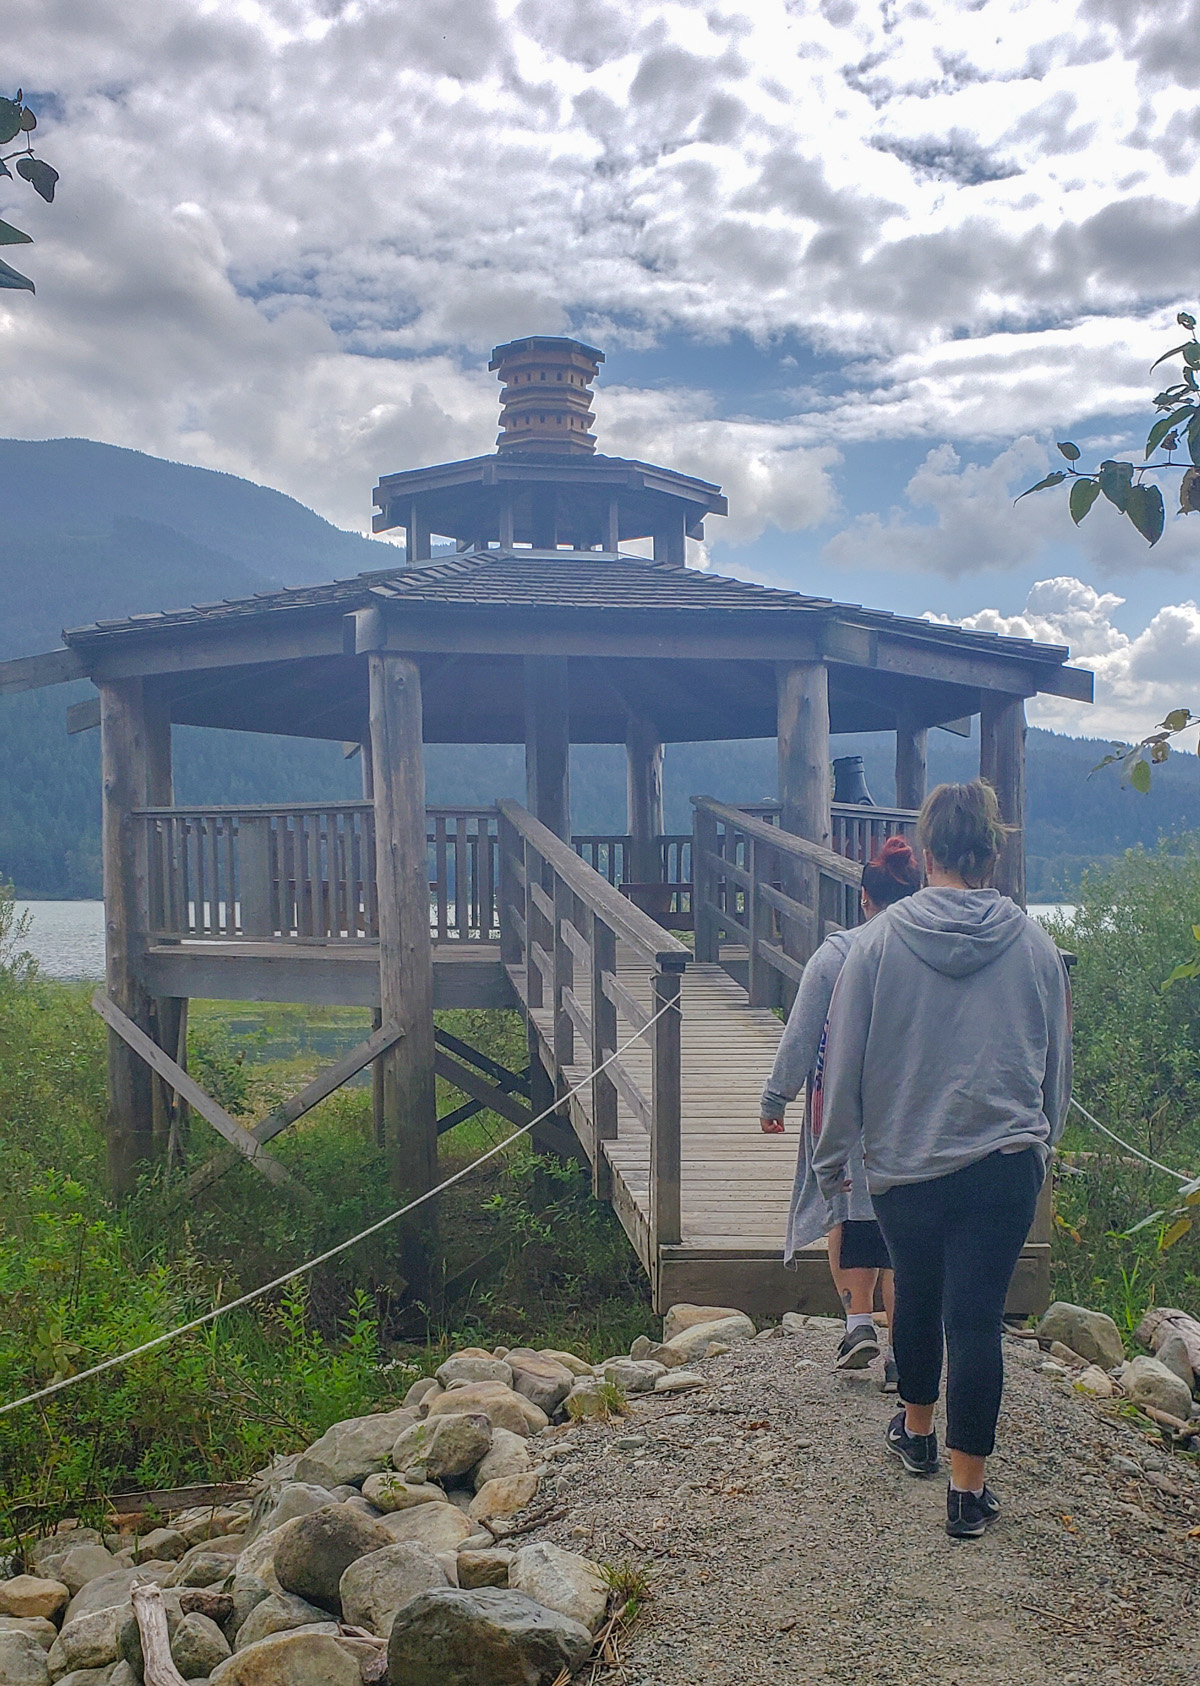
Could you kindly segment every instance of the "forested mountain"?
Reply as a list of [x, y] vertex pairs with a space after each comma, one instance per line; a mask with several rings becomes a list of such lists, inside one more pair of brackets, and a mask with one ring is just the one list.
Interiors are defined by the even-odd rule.
[[[138, 452], [84, 440], [0, 441], [0, 658], [54, 647], [63, 628], [99, 619], [344, 577], [381, 565], [382, 545], [334, 526], [286, 495], [228, 474], [165, 461]], [[364, 523], [370, 511], [370, 485], [362, 487]]]
[[[0, 658], [52, 648], [63, 625], [345, 576], [381, 565], [381, 545], [332, 526], [291, 498], [237, 478], [79, 439], [31, 442], [0, 440]], [[99, 734], [65, 735], [64, 712], [70, 702], [95, 693], [84, 684], [0, 700], [0, 875], [30, 894], [91, 897], [99, 892]], [[1087, 778], [1105, 746], [1033, 730], [1029, 739], [1029, 849], [1031, 894], [1049, 896], [1070, 888], [1085, 863], [1200, 827], [1200, 761], [1178, 756], [1158, 771], [1149, 797], [1124, 789], [1112, 773]], [[337, 745], [181, 728], [175, 731], [176, 791], [181, 802], [340, 800], [360, 794], [360, 769]], [[768, 799], [777, 789], [773, 741], [669, 747], [665, 767], [668, 829], [690, 830], [689, 795], [703, 793], [734, 801]], [[427, 751], [428, 795], [432, 803], [482, 803], [524, 791], [521, 749], [433, 746]], [[621, 748], [588, 747], [572, 755], [572, 813], [577, 831], [621, 831], [624, 825], [624, 757]], [[835, 740], [834, 754], [861, 753], [876, 801], [893, 800], [890, 740], [883, 735]], [[934, 731], [930, 736], [930, 774], [934, 780], [972, 777], [978, 765], [978, 743]]]

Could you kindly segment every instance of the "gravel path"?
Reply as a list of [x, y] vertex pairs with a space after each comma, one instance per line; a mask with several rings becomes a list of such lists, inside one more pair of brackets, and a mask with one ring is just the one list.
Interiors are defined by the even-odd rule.
[[[623, 1670], [597, 1676], [627, 1686], [799, 1686], [852, 1680], [895, 1686], [927, 1682], [1004, 1686], [1089, 1682], [1173, 1686], [1200, 1676], [1200, 1539], [1187, 1538], [1200, 1522], [1200, 1472], [1195, 1458], [1170, 1456], [1112, 1409], [1074, 1394], [1068, 1382], [1039, 1372], [1040, 1352], [1007, 1339], [1008, 1377], [998, 1453], [988, 1471], [1006, 1512], [982, 1542], [951, 1542], [943, 1532], [945, 1481], [911, 1479], [882, 1449], [882, 1434], [895, 1402], [879, 1393], [870, 1374], [833, 1371], [834, 1333], [807, 1327], [794, 1337], [771, 1331], [699, 1366], [707, 1386], [688, 1395], [633, 1401], [625, 1423], [583, 1424], [561, 1432], [549, 1491], [564, 1514], [534, 1534], [607, 1562], [633, 1561], [655, 1577], [647, 1613], [623, 1644]], [[1113, 1459], [1135, 1460], [1136, 1475]]]

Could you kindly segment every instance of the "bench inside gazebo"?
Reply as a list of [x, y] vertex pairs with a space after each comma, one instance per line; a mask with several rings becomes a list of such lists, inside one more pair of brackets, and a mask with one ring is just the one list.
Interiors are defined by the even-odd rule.
[[[110, 1170], [118, 1194], [163, 1147], [179, 1096], [204, 1109], [182, 1072], [189, 998], [360, 1004], [376, 1013], [370, 1042], [252, 1132], [203, 1110], [233, 1147], [287, 1186], [265, 1144], [352, 1072], [374, 1064], [376, 1119], [398, 1193], [417, 1194], [437, 1182], [437, 1074], [468, 1097], [442, 1127], [484, 1104], [517, 1124], [558, 1103], [540, 1144], [587, 1159], [597, 1194], [613, 1204], [661, 1302], [703, 1298], [763, 1313], [828, 1304], [828, 1274], [818, 1253], [789, 1275], [778, 1259], [796, 1142], [757, 1130], [757, 1099], [804, 961], [830, 930], [856, 921], [860, 866], [889, 832], [909, 830], [924, 794], [928, 730], [966, 731], [979, 716], [981, 772], [994, 783], [1011, 830], [1000, 887], [1024, 901], [1024, 701], [1040, 692], [1091, 700], [1091, 674], [1067, 666], [1068, 650], [906, 618], [687, 568], [685, 542], [726, 509], [719, 487], [651, 464], [595, 454], [589, 402], [602, 354], [576, 341], [532, 337], [496, 349], [504, 410], [495, 453], [381, 479], [376, 530], [406, 529], [404, 562], [346, 581], [72, 629], [59, 650], [0, 665], [0, 692], [89, 677], [99, 694], [71, 723], [101, 728], [107, 967], [101, 1008], [110, 1026]], [[183, 808], [172, 800], [171, 729], [177, 723], [361, 744], [364, 796], [355, 803]], [[740, 807], [696, 796], [691, 833], [667, 834], [662, 811], [664, 745], [776, 739], [779, 800]], [[426, 808], [423, 744], [524, 744], [525, 803]], [[621, 833], [572, 834], [568, 752], [574, 742], [625, 745], [629, 810]], [[848, 731], [895, 735], [896, 808], [832, 801], [829, 738]], [[508, 1073], [434, 1026], [437, 1008], [514, 1007], [529, 1027], [530, 1074]], [[1012, 1309], [1035, 1310], [1048, 1296], [1048, 1234], [1042, 1217], [1014, 1283]], [[415, 1276], [428, 1228], [407, 1242]]]

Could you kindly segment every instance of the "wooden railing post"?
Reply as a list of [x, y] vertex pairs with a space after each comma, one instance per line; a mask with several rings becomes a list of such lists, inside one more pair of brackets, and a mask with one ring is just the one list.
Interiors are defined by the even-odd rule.
[[266, 938], [274, 935], [271, 902], [271, 821], [269, 816], [242, 816], [237, 825], [237, 872], [242, 934], [248, 938]]
[[650, 1181], [651, 1229], [655, 1257], [660, 1246], [677, 1244], [682, 1240], [681, 1223], [681, 1030], [680, 995], [683, 966], [664, 964], [662, 957], [653, 976], [652, 1016], [667, 1008], [652, 1026], [652, 1095]]
[[595, 1193], [599, 1199], [607, 1194], [608, 1172], [601, 1145], [605, 1140], [615, 1140], [618, 1134], [617, 1089], [610, 1069], [598, 1070], [617, 1048], [617, 1010], [602, 986], [605, 973], [616, 974], [617, 946], [614, 931], [599, 914], [593, 913], [591, 923], [591, 976], [592, 1068], [595, 1073], [592, 1082], [593, 1117], [596, 1146], [595, 1169]]
[[535, 946], [542, 933], [542, 920], [534, 895], [534, 884], [541, 882], [542, 862], [533, 845], [525, 840], [524, 852], [526, 941], [525, 946], [526, 986], [526, 1004], [530, 1010], [543, 1006], [543, 983], [542, 974], [535, 957]]
[[574, 989], [573, 954], [564, 937], [563, 926], [566, 921], [574, 922], [574, 895], [560, 875], [555, 872], [553, 884], [554, 927], [551, 951], [553, 959], [553, 1039], [555, 1064], [559, 1072], [574, 1064], [574, 1024], [564, 1002], [564, 990]]
[[[519, 965], [523, 957], [523, 947], [519, 930], [512, 914], [521, 898], [518, 876], [515, 870], [520, 840], [511, 824], [502, 817], [498, 825], [499, 926], [502, 965]], [[520, 912], [525, 913], [523, 901]]]
[[716, 919], [712, 910], [715, 899], [715, 875], [709, 863], [709, 855], [717, 852], [717, 827], [715, 818], [704, 809], [698, 806], [693, 809], [693, 837], [692, 860], [693, 886], [693, 913], [695, 936], [695, 954], [698, 962], [712, 963], [719, 959], [719, 937]]

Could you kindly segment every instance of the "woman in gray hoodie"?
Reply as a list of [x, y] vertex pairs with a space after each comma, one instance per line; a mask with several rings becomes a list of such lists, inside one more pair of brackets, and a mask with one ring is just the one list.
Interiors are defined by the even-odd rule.
[[824, 1123], [814, 1154], [814, 1172], [827, 1198], [839, 1192], [861, 1145], [868, 1188], [896, 1272], [893, 1344], [904, 1407], [888, 1426], [887, 1447], [913, 1474], [932, 1475], [940, 1467], [932, 1414], [940, 1391], [944, 1333], [948, 1357], [947, 1440], [952, 1463], [946, 1529], [954, 1538], [978, 1537], [1000, 1510], [984, 1479], [1002, 1394], [1002, 1317], [1008, 1287], [1031, 1223], [1052, 1146], [1063, 1126], [1071, 1085], [1069, 989], [1061, 956], [1046, 932], [989, 883], [1004, 836], [994, 791], [978, 781], [935, 789], [922, 809], [917, 831], [928, 886], [871, 922], [847, 955], [831, 1004], [824, 1076]]

